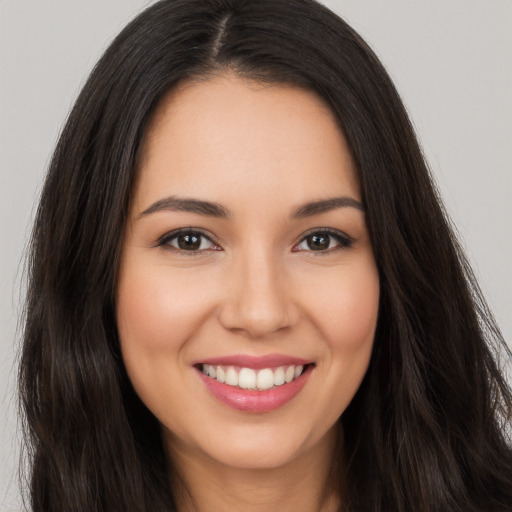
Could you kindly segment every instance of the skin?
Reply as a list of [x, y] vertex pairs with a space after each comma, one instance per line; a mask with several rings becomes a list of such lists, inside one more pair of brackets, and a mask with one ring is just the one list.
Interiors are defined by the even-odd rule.
[[[209, 80], [183, 83], [167, 95], [151, 120], [143, 146], [123, 246], [117, 294], [117, 319], [124, 362], [136, 392], [161, 423], [165, 446], [181, 478], [172, 482], [180, 510], [303, 511], [334, 510], [339, 500], [329, 483], [331, 458], [339, 431], [338, 420], [360, 385], [369, 364], [378, 312], [379, 280], [363, 211], [355, 206], [343, 206], [295, 219], [289, 216], [304, 203], [338, 197], [362, 200], [353, 158], [336, 121], [326, 104], [313, 93], [289, 86], [262, 85], [225, 73]], [[273, 352], [311, 360], [316, 363], [302, 391], [278, 410], [257, 414], [235, 410], [209, 394], [193, 363], [202, 359], [237, 354], [263, 355]], [[150, 207], [167, 196], [213, 201], [231, 213], [228, 218]], [[177, 238], [158, 244], [164, 235], [179, 228], [193, 228], [206, 234], [199, 251], [177, 252]], [[317, 228], [327, 228], [350, 238], [350, 246], [329, 237], [321, 250], [314, 250], [306, 237]]]

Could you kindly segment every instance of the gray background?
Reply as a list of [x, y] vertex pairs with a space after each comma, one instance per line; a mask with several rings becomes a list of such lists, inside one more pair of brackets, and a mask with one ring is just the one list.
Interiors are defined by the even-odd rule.
[[[512, 338], [511, 304], [512, 300], [512, 158], [512, 2], [508, 0], [367, 0], [330, 0], [324, 2], [350, 22], [372, 46], [392, 76], [407, 106], [452, 218], [457, 227], [484, 292], [509, 343]], [[14, 389], [17, 350], [16, 329], [20, 306], [21, 260], [45, 168], [63, 121], [90, 69], [113, 36], [148, 2], [140, 0], [0, 0], [0, 408], [0, 510], [13, 511], [21, 509], [16, 472], [19, 450]]]

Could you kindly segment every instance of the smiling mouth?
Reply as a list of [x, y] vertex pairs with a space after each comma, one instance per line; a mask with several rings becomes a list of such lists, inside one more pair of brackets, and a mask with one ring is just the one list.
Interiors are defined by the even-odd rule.
[[270, 354], [262, 357], [256, 357], [245, 355], [237, 355], [211, 359], [198, 362], [193, 365], [198, 375], [203, 382], [208, 392], [223, 404], [245, 413], [268, 413], [279, 409], [292, 401], [302, 391], [317, 364], [303, 359], [275, 354]]
[[309, 367], [314, 366], [314, 363], [303, 365], [287, 365], [274, 368], [270, 367], [257, 369], [227, 365], [215, 365], [203, 363], [196, 366], [205, 375], [216, 381], [237, 389], [262, 391], [267, 390], [290, 383], [299, 378]]

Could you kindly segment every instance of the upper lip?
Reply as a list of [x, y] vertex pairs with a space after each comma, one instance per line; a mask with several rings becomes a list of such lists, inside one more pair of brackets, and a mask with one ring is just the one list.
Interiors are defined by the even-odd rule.
[[281, 354], [269, 354], [258, 356], [243, 354], [234, 354], [225, 356], [213, 357], [200, 360], [193, 363], [194, 366], [201, 364], [206, 364], [214, 366], [218, 365], [225, 366], [233, 366], [244, 367], [254, 369], [272, 368], [284, 366], [303, 365], [311, 364], [312, 361], [297, 357]]

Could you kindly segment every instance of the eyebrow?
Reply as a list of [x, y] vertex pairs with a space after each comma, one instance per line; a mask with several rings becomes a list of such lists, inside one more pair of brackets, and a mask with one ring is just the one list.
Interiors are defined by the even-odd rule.
[[364, 207], [362, 203], [351, 197], [336, 197], [323, 200], [309, 202], [299, 207], [292, 213], [291, 218], [294, 219], [299, 219], [323, 213], [335, 209], [347, 207], [351, 207], [363, 212], [364, 212]]
[[[169, 196], [156, 201], [138, 215], [139, 218], [161, 211], [166, 211], [187, 212], [207, 216], [226, 219], [230, 217], [231, 213], [224, 207], [218, 203], [192, 198], [183, 198], [175, 196]], [[316, 215], [339, 208], [350, 207], [364, 212], [363, 204], [355, 199], [350, 197], [335, 197], [327, 199], [309, 202], [300, 206], [293, 211], [290, 217], [293, 220], [300, 219]]]
[[229, 211], [221, 205], [213, 202], [190, 198], [182, 198], [174, 196], [170, 196], [159, 200], [152, 204], [145, 210], [139, 214], [139, 218], [150, 214], [162, 211], [169, 211], [188, 212], [206, 216], [210, 216], [220, 218], [226, 218], [230, 217]]

